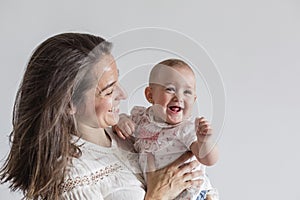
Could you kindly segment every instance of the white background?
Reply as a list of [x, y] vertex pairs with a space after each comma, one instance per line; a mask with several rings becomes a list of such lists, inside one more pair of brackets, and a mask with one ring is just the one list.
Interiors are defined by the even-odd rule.
[[[172, 0], [132, 1], [63, 1], [53, 0], [48, 2], [38, 1], [0, 1], [0, 71], [1, 104], [0, 117], [0, 157], [2, 162], [9, 150], [8, 135], [11, 130], [12, 107], [16, 91], [28, 59], [33, 49], [46, 38], [55, 34], [68, 31], [90, 32], [108, 38], [127, 30], [140, 27], [159, 27], [173, 29], [185, 34], [194, 39], [205, 48], [218, 67], [223, 79], [226, 90], [226, 120], [222, 135], [219, 141], [220, 153], [220, 161], [207, 171], [213, 183], [218, 189], [223, 200], [277, 199], [300, 199], [299, 183], [300, 173], [299, 141], [300, 97], [299, 91], [300, 81], [300, 2], [295, 0], [263, 0], [241, 1], [236, 0], [220, 1], [176, 1]], [[9, 192], [7, 185], [0, 185], [0, 191], [1, 199], [20, 199], [20, 195]]]

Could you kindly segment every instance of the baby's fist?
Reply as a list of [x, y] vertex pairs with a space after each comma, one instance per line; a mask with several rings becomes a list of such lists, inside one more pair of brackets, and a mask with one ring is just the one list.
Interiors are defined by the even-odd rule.
[[120, 114], [120, 118], [118, 124], [113, 127], [115, 132], [117, 133], [117, 135], [123, 139], [129, 138], [134, 132], [135, 130], [135, 124], [128, 116], [124, 114]]
[[207, 141], [210, 137], [212, 134], [212, 129], [209, 123], [204, 117], [200, 117], [195, 119], [195, 128], [197, 137], [199, 142], [207, 142]]

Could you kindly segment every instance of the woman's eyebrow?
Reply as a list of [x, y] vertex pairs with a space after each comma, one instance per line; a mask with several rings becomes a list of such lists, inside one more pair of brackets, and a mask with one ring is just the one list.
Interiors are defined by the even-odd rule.
[[111, 83], [106, 86], [102, 89], [101, 88], [100, 93], [113, 86], [117, 81], [115, 81]]

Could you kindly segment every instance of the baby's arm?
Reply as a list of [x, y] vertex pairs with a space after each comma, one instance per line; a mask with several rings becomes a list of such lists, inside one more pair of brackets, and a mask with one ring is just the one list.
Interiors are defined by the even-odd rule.
[[212, 130], [209, 123], [208, 124], [207, 120], [203, 117], [199, 118], [196, 118], [195, 123], [197, 139], [198, 140], [192, 143], [190, 148], [193, 153], [202, 164], [209, 166], [213, 165], [217, 162], [218, 158], [218, 150], [217, 146], [212, 140]]
[[130, 138], [132, 139], [132, 135], [135, 131], [136, 126], [140, 124], [141, 117], [145, 114], [146, 108], [141, 106], [134, 106], [130, 113], [130, 115], [122, 114], [119, 115], [119, 123], [118, 121], [117, 125], [113, 126], [113, 131], [116, 132], [119, 137], [123, 139]]
[[113, 131], [115, 131], [119, 137], [125, 140], [126, 138], [130, 138], [133, 133], [134, 133], [135, 129], [135, 123], [131, 120], [130, 116], [129, 116], [125, 114], [120, 114], [119, 117], [120, 118], [118, 123], [117, 124], [113, 126]]

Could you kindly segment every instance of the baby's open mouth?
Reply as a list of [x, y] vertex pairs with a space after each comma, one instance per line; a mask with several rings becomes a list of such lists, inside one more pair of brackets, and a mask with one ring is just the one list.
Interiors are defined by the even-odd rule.
[[184, 109], [178, 106], [170, 106], [168, 107], [169, 109], [170, 110], [175, 113], [177, 113], [181, 111], [182, 110]]

